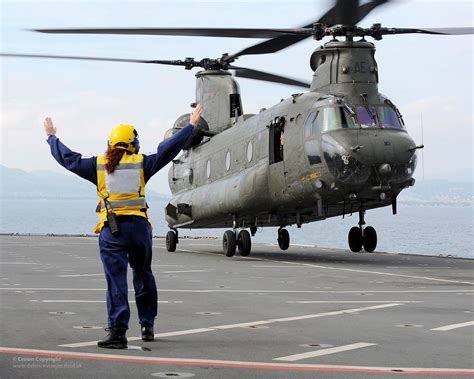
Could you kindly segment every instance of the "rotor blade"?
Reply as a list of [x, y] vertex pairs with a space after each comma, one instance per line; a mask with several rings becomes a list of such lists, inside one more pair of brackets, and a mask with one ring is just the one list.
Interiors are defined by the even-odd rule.
[[51, 59], [79, 60], [92, 61], [116, 62], [129, 63], [143, 63], [154, 64], [175, 65], [179, 65], [184, 66], [186, 62], [179, 60], [149, 60], [129, 59], [117, 58], [95, 57], [72, 56], [50, 55], [28, 54], [20, 54], [0, 53], [0, 57], [36, 58]]
[[141, 35], [159, 35], [182, 36], [224, 37], [235, 38], [271, 38], [283, 35], [298, 33], [291, 29], [281, 29], [237, 28], [64, 28], [62, 29], [32, 29], [35, 31], [43, 33], [62, 34], [84, 34]]
[[251, 46], [242, 50], [235, 54], [228, 56], [234, 58], [245, 55], [252, 55], [272, 53], [279, 51], [299, 42], [308, 37], [310, 33], [299, 29], [313, 29], [313, 24], [318, 23], [330, 26], [336, 24], [355, 25], [378, 6], [390, 1], [388, 0], [374, 0], [359, 6], [359, 0], [338, 0], [334, 6], [329, 10], [318, 20], [301, 28], [292, 30], [299, 31], [296, 35], [282, 35], [260, 43]]
[[229, 66], [229, 69], [235, 70], [235, 76], [245, 78], [278, 83], [290, 85], [307, 88], [310, 88], [310, 83], [299, 81], [299, 80], [281, 76], [261, 71], [245, 68], [233, 66]]
[[381, 5], [385, 3], [387, 3], [391, 0], [373, 0], [358, 7], [357, 13], [357, 17], [353, 20], [354, 22], [350, 25], [354, 25], [358, 23], [368, 15], [372, 10]]
[[382, 34], [410, 34], [415, 33], [422, 34], [445, 35], [465, 35], [474, 34], [474, 27], [446, 27], [444, 28], [425, 28], [421, 29], [415, 28], [388, 28], [388, 30]]

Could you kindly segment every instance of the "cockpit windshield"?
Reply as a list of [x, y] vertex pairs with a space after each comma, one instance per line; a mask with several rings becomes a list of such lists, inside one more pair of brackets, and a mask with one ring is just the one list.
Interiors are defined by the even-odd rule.
[[328, 107], [323, 109], [323, 128], [321, 128], [325, 131], [343, 128], [359, 128], [355, 118], [353, 117], [345, 107]]
[[382, 128], [403, 129], [401, 121], [395, 109], [390, 106], [378, 106], [377, 109], [379, 117], [380, 124]]
[[358, 105], [354, 107], [346, 105], [340, 107], [327, 107], [320, 109], [318, 119], [322, 131], [328, 131], [338, 129], [355, 129], [360, 128], [365, 129], [369, 128], [398, 129], [403, 129], [401, 118], [395, 109], [389, 105]]

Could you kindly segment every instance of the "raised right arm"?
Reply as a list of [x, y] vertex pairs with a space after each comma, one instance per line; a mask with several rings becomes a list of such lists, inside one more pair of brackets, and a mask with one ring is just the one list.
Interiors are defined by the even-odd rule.
[[97, 185], [97, 168], [96, 157], [86, 158], [82, 158], [82, 154], [72, 151], [59, 140], [56, 136], [56, 129], [53, 125], [52, 121], [49, 117], [44, 121], [45, 131], [48, 136], [47, 142], [50, 145], [51, 153], [56, 160], [61, 166], [96, 185]]

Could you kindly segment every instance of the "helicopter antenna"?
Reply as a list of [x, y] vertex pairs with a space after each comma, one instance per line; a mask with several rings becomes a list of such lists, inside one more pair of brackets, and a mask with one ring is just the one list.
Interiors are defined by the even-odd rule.
[[[421, 135], [421, 145], [425, 146], [424, 145], [424, 141], [423, 124], [423, 113], [421, 113], [420, 116]], [[423, 148], [421, 152], [422, 158], [421, 156], [422, 166], [422, 176], [423, 182], [425, 179], [424, 160], [424, 152]]]

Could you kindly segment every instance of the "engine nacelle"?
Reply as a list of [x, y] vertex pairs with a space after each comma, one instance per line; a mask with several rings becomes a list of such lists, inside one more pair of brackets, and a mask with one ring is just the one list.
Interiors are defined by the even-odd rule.
[[[183, 148], [185, 151], [199, 144], [205, 136], [209, 136], [210, 134], [208, 125], [206, 120], [201, 117], [197, 124], [194, 132]], [[165, 132], [164, 139], [167, 139], [178, 132], [188, 124], [190, 120], [190, 113], [187, 113], [180, 116], [175, 122], [172, 129], [170, 129]]]

